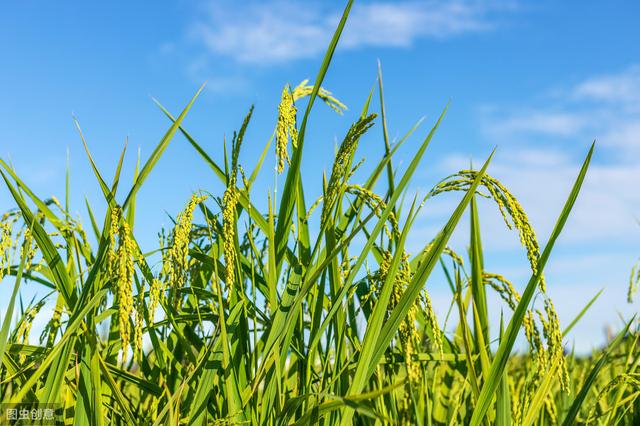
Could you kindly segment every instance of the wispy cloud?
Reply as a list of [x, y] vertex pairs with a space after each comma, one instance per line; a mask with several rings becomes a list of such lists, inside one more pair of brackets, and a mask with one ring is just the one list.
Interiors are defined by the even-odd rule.
[[622, 158], [631, 158], [640, 153], [640, 105], [637, 101], [640, 97], [640, 65], [633, 65], [621, 71], [588, 78], [570, 87], [556, 91], [553, 97], [545, 99], [546, 106], [532, 106], [533, 102], [510, 106], [510, 109], [494, 108], [488, 110], [484, 119], [484, 129], [490, 138], [511, 142], [520, 140], [528, 142], [540, 136], [547, 136], [573, 139], [582, 141], [596, 138], [603, 147], [613, 148], [611, 153]]
[[609, 103], [623, 103], [625, 107], [638, 111], [638, 100], [640, 97], [640, 65], [633, 65], [622, 71], [622, 72], [590, 78], [577, 85], [573, 90], [573, 96], [580, 100], [584, 100], [597, 101]]
[[[640, 151], [640, 108], [636, 105], [640, 95], [640, 66], [632, 65], [620, 71], [587, 78], [571, 86], [554, 91], [553, 96], [544, 98], [545, 106], [532, 106], [536, 101], [525, 101], [507, 108], [494, 107], [486, 113], [484, 127], [488, 137], [503, 146], [503, 150], [492, 166], [492, 172], [498, 175], [519, 196], [542, 232], [550, 232], [553, 225], [553, 215], [549, 215], [549, 208], [560, 208], [575, 177], [588, 142], [596, 137], [598, 154], [595, 162], [591, 166], [570, 223], [563, 237], [566, 241], [578, 244], [600, 242], [610, 246], [614, 241], [629, 245], [640, 233], [635, 219], [640, 213], [640, 194], [635, 187], [640, 179], [640, 166], [637, 161], [637, 155]], [[584, 148], [575, 156], [578, 144]], [[465, 159], [451, 159], [461, 165]]]
[[[195, 22], [191, 30], [191, 36], [204, 45], [211, 54], [227, 57], [241, 63], [267, 65], [318, 56], [324, 51], [340, 17], [341, 11], [318, 2], [285, 2], [277, 0], [265, 2], [250, 2], [241, 7], [224, 3], [212, 3], [208, 8], [204, 19]], [[425, 1], [373, 2], [356, 4], [353, 8], [341, 44], [341, 48], [354, 49], [370, 46], [391, 47], [409, 47], [419, 38], [441, 39], [465, 33], [490, 30], [494, 25], [489, 17], [490, 11], [497, 9], [496, 4], [479, 1], [459, 1], [445, 2]]]
[[510, 136], [514, 134], [528, 133], [532, 133], [562, 136], [572, 136], [579, 132], [589, 123], [583, 115], [564, 111], [555, 112], [547, 111], [531, 110], [507, 117], [499, 122], [489, 124], [489, 129], [492, 135], [501, 136]]
[[345, 47], [355, 48], [363, 46], [390, 46], [403, 47], [410, 46], [416, 39], [425, 37], [432, 38], [446, 38], [464, 33], [490, 30], [494, 26], [488, 20], [486, 6], [479, 3], [449, 2], [411, 2], [381, 3], [359, 4], [354, 9], [350, 24], [345, 33], [344, 43]]

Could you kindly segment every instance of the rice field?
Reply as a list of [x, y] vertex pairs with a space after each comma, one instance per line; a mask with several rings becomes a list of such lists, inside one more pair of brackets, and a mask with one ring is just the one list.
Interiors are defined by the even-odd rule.
[[[239, 164], [253, 110], [238, 119], [238, 129], [225, 144], [224, 154], [207, 152], [182, 124], [200, 90], [176, 116], [159, 104], [160, 114], [166, 115], [168, 130], [149, 157], [137, 165], [133, 184], [120, 180], [125, 150], [114, 172], [99, 170], [80, 132], [96, 183], [104, 197], [103, 218], [87, 202], [84, 222], [73, 217], [66, 202], [38, 197], [10, 164], [0, 159], [0, 175], [14, 202], [0, 222], [0, 280], [9, 300], [0, 329], [0, 394], [5, 405], [31, 404], [55, 408], [58, 423], [81, 425], [352, 425], [509, 425], [640, 424], [640, 362], [638, 323], [634, 317], [602, 349], [584, 357], [569, 352], [565, 336], [588, 311], [595, 298], [569, 324], [560, 324], [543, 272], [582, 187], [595, 146], [585, 146], [585, 159], [548, 240], [540, 241], [515, 193], [491, 175], [492, 152], [480, 169], [454, 170], [420, 198], [408, 189], [447, 110], [426, 131], [419, 122], [394, 144], [387, 137], [382, 78], [363, 102], [359, 118], [345, 133], [321, 188], [305, 189], [301, 175], [311, 108], [330, 108], [339, 114], [346, 107], [322, 85], [352, 5], [349, 1], [315, 81], [283, 86], [273, 133], [256, 164]], [[172, 139], [184, 138], [226, 189], [217, 195], [205, 188], [185, 196], [185, 207], [151, 253], [140, 250], [135, 230], [136, 197]], [[493, 204], [507, 227], [518, 235], [530, 267], [530, 280], [520, 284], [484, 267], [483, 238], [477, 203]], [[405, 247], [419, 212], [430, 208], [430, 199], [454, 192], [458, 203], [438, 235], [415, 253]], [[441, 271], [451, 295], [446, 318], [436, 316], [430, 293], [434, 271]], [[381, 140], [379, 158], [362, 163], [357, 155], [359, 140], [374, 127]], [[468, 251], [460, 254], [449, 247], [449, 239], [462, 220], [469, 220]], [[283, 186], [277, 195], [252, 191], [258, 177], [278, 174]], [[30, 336], [31, 326], [45, 303], [55, 303], [55, 311], [40, 336]], [[498, 328], [490, 325], [487, 300], [500, 299], [506, 308]], [[24, 305], [18, 302], [24, 286], [38, 286], [47, 291], [46, 297]], [[397, 168], [393, 156], [400, 150], [411, 153], [411, 163]], [[634, 297], [640, 274], [636, 267], [631, 272], [628, 298]], [[264, 159], [276, 155], [276, 171], [262, 169]], [[516, 351], [518, 338], [526, 341], [528, 352]], [[372, 111], [371, 100], [379, 99], [380, 111]], [[452, 332], [443, 327], [446, 322], [456, 324]]]

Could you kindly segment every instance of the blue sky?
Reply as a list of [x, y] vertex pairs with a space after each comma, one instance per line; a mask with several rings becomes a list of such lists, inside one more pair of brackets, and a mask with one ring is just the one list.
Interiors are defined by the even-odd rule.
[[[529, 214], [543, 244], [549, 234], [591, 141], [598, 139], [597, 152], [582, 193], [547, 271], [549, 290], [565, 325], [600, 288], [607, 288], [591, 312], [567, 339], [582, 351], [603, 342], [605, 325], [619, 326], [618, 312], [627, 317], [639, 307], [625, 303], [630, 268], [640, 254], [640, 193], [635, 182], [640, 181], [640, 52], [639, 3], [630, 1], [602, 2], [502, 1], [417, 2], [357, 1], [324, 85], [350, 108], [341, 118], [320, 104], [314, 111], [305, 153], [305, 180], [315, 185], [329, 166], [335, 144], [354, 120], [376, 78], [377, 60], [382, 62], [391, 137], [400, 137], [419, 117], [427, 117], [420, 133], [400, 152], [397, 163], [402, 165], [448, 101], [452, 105], [411, 188], [423, 193], [442, 177], [485, 159], [495, 145], [499, 149], [489, 171], [511, 188]], [[101, 212], [100, 197], [71, 117], [77, 116], [100, 168], [110, 177], [126, 137], [130, 140], [126, 177], [130, 180], [138, 147], [145, 159], [169, 126], [167, 120], [150, 99], [152, 95], [176, 113], [205, 80], [208, 86], [186, 120], [186, 128], [218, 159], [222, 159], [222, 139], [238, 128], [251, 103], [257, 106], [241, 160], [250, 168], [273, 129], [282, 85], [314, 77], [326, 45], [343, 7], [342, 2], [225, 2], [184, 0], [149, 4], [130, 2], [87, 3], [13, 2], [0, 14], [0, 45], [3, 55], [0, 70], [0, 157], [11, 160], [21, 176], [39, 195], [63, 197], [66, 156], [69, 151], [72, 182], [72, 210], [85, 218], [84, 195]], [[175, 139], [140, 194], [136, 235], [151, 248], [160, 227], [169, 224], [166, 213], [176, 214], [195, 189], [221, 191], [216, 179], [182, 138]], [[488, 269], [508, 275], [521, 289], [527, 279], [526, 259], [515, 234], [505, 230], [495, 206], [484, 202], [481, 210]], [[417, 249], [430, 239], [452, 209], [457, 198], [447, 197], [426, 206], [411, 245]], [[375, 161], [382, 147], [379, 127], [363, 142], [359, 155]], [[274, 188], [272, 155], [256, 193]], [[447, 291], [432, 289], [439, 313], [446, 311]], [[466, 237], [464, 224], [453, 238], [453, 246], [464, 251]], [[7, 190], [0, 189], [1, 211], [11, 206]]]

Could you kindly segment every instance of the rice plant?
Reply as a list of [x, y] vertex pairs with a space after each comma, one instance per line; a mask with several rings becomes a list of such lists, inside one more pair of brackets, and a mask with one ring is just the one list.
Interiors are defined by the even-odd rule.
[[[490, 174], [492, 152], [479, 170], [453, 171], [421, 199], [407, 191], [447, 110], [420, 139], [419, 122], [394, 144], [387, 136], [382, 75], [339, 145], [331, 170], [317, 192], [304, 187], [301, 174], [309, 113], [321, 101], [338, 113], [347, 108], [322, 85], [351, 7], [349, 1], [313, 84], [284, 85], [272, 136], [253, 167], [239, 162], [253, 111], [251, 107], [221, 155], [208, 154], [182, 124], [200, 90], [177, 117], [158, 103], [170, 126], [148, 159], [138, 167], [131, 187], [120, 181], [124, 152], [110, 183], [96, 166], [87, 143], [82, 139], [106, 208], [104, 217], [96, 217], [88, 203], [86, 224], [71, 216], [68, 205], [36, 195], [10, 164], [0, 160], [0, 173], [15, 203], [0, 221], [0, 279], [11, 294], [0, 332], [0, 394], [4, 403], [55, 404], [61, 422], [78, 425], [132, 424], [381, 425], [472, 425], [639, 424], [640, 379], [637, 323], [632, 319], [603, 349], [583, 358], [567, 352], [564, 337], [594, 302], [595, 297], [569, 325], [560, 324], [553, 302], [547, 294], [543, 270], [578, 196], [594, 150], [592, 144], [549, 239], [541, 243], [516, 196]], [[170, 229], [163, 230], [156, 251], [142, 252], [135, 233], [136, 195], [175, 136], [185, 138], [226, 189], [219, 195], [203, 191], [185, 195], [185, 206]], [[519, 235], [532, 275], [524, 287], [495, 271], [486, 271], [477, 203], [493, 203], [507, 226]], [[432, 199], [450, 191], [459, 194], [459, 203], [440, 232], [417, 252], [410, 252], [406, 243], [420, 211], [429, 208]], [[442, 270], [451, 294], [452, 331], [435, 315], [430, 293], [435, 268]], [[285, 181], [280, 197], [251, 190], [258, 177], [272, 172], [261, 169], [266, 155], [276, 155], [276, 172]], [[355, 161], [360, 138], [381, 128], [383, 152], [373, 164]], [[467, 211], [470, 222], [468, 253], [456, 253], [447, 242]], [[53, 314], [39, 338], [29, 338], [31, 325], [45, 303], [56, 304]], [[45, 287], [48, 295], [25, 306], [16, 307], [21, 286]], [[499, 328], [490, 326], [487, 299], [501, 297], [507, 309]], [[400, 149], [412, 152], [408, 166], [397, 168], [392, 160]], [[518, 336], [524, 337], [529, 349], [525, 354], [514, 351]], [[380, 97], [380, 112], [371, 112], [372, 96]], [[634, 270], [629, 297], [639, 281]], [[308, 196], [321, 192], [317, 201]]]

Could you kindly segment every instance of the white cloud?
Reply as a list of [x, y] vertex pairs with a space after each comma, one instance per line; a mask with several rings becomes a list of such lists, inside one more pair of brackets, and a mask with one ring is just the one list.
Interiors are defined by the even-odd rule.
[[244, 92], [250, 87], [250, 79], [239, 70], [228, 71], [217, 66], [210, 58], [205, 55], [199, 55], [189, 63], [186, 69], [186, 73], [192, 81], [200, 83], [206, 81], [206, 90], [213, 92], [217, 92], [232, 93], [236, 94]]
[[510, 144], [521, 142], [529, 143], [541, 136], [587, 141], [596, 138], [600, 146], [611, 148], [609, 153], [623, 160], [634, 158], [640, 153], [640, 107], [637, 101], [640, 97], [640, 65], [633, 65], [619, 72], [588, 78], [575, 85], [556, 92], [553, 98], [544, 100], [548, 103], [543, 107], [524, 104], [512, 106], [509, 110], [498, 108], [484, 109], [483, 128], [487, 136], [499, 142], [504, 141]]
[[314, 56], [326, 42], [326, 29], [330, 24], [329, 20], [323, 19], [314, 11], [297, 4], [287, 4], [283, 2], [269, 2], [261, 4], [251, 3], [239, 10], [225, 7], [219, 4], [212, 5], [208, 20], [197, 23], [193, 29], [193, 35], [202, 41], [211, 53], [232, 58], [240, 62], [257, 64], [267, 62], [278, 62], [305, 57]]
[[[251, 2], [240, 8], [222, 3], [213, 3], [209, 9], [205, 19], [194, 24], [191, 33], [193, 37], [203, 43], [211, 53], [232, 58], [240, 63], [264, 65], [317, 56], [324, 51], [341, 15], [341, 11], [315, 2], [299, 3], [285, 2], [276, 0], [262, 3]], [[359, 3], [353, 6], [340, 48], [354, 49], [366, 46], [407, 47], [419, 38], [444, 38], [464, 33], [488, 30], [493, 26], [487, 15], [490, 10], [497, 9], [496, 5], [487, 2], [469, 1], [438, 2], [432, 1], [409, 1], [393, 2], [376, 1], [368, 3]]]
[[344, 46], [353, 48], [370, 45], [375, 46], [410, 46], [414, 40], [421, 37], [444, 38], [468, 32], [486, 31], [492, 27], [485, 17], [484, 8], [477, 4], [458, 2], [409, 2], [360, 4], [355, 6], [345, 33]]
[[583, 129], [587, 123], [586, 118], [579, 114], [567, 112], [557, 112], [535, 111], [524, 113], [508, 117], [497, 124], [493, 123], [490, 127], [491, 135], [503, 136], [507, 136], [529, 132], [545, 134], [555, 136], [570, 136], [575, 134]]
[[619, 73], [600, 76], [588, 79], [576, 86], [573, 91], [573, 95], [578, 99], [596, 101], [602, 101], [610, 103], [615, 103], [624, 102], [628, 108], [636, 106], [640, 95], [640, 65], [634, 65]]
[[640, 115], [631, 117], [627, 120], [616, 120], [603, 134], [602, 139], [609, 146], [622, 149], [622, 153], [636, 154], [640, 149]]

